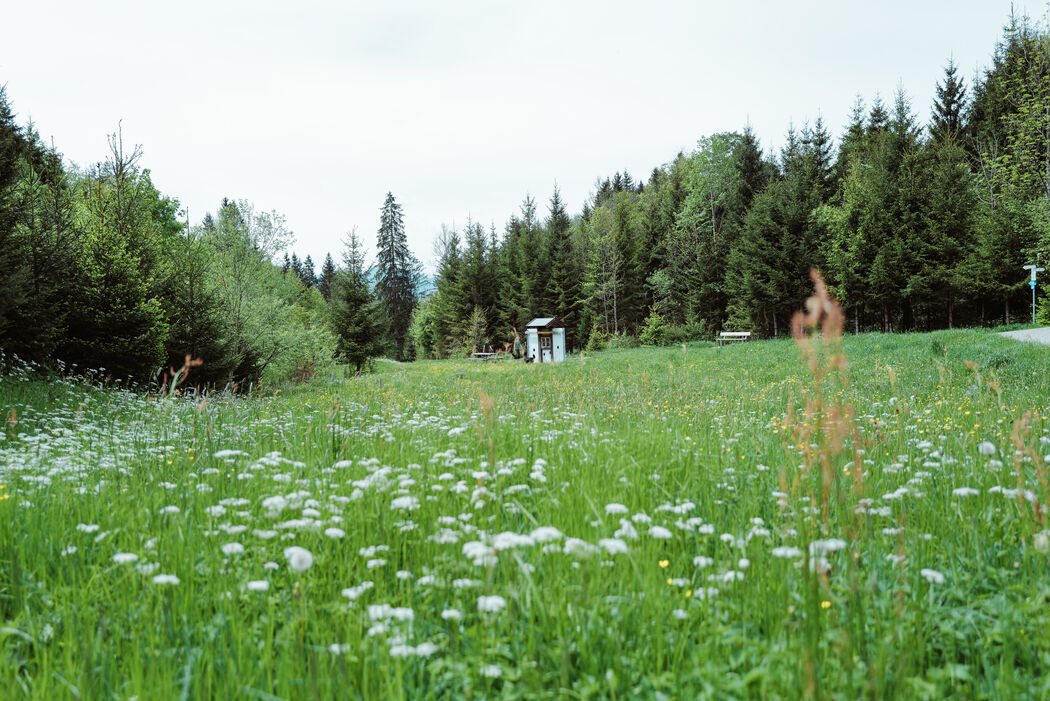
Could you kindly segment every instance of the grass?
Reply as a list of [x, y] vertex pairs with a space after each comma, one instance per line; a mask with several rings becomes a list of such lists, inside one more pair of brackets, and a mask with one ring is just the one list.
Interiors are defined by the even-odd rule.
[[[361, 379], [294, 388], [253, 399], [150, 396], [14, 372], [0, 379], [4, 439], [0, 443], [0, 698], [283, 698], [917, 698], [1045, 698], [1050, 692], [1049, 580], [1043, 508], [1050, 498], [1042, 455], [1050, 451], [1048, 348], [1006, 340], [986, 330], [864, 336], [845, 339], [850, 381], [812, 378], [793, 340], [614, 351], [549, 366], [449, 361], [388, 365]], [[312, 553], [311, 566], [296, 572], [283, 551], [294, 544]]]

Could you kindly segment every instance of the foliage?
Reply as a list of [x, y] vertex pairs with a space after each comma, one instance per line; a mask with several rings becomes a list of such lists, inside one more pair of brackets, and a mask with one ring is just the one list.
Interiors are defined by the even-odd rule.
[[335, 277], [329, 319], [332, 331], [336, 337], [336, 355], [351, 365], [360, 373], [370, 358], [380, 355], [385, 349], [388, 330], [388, 319], [381, 301], [370, 290], [365, 274], [363, 247], [355, 231], [351, 231], [346, 240], [344, 254], [344, 269], [338, 272]]
[[415, 279], [421, 267], [408, 248], [401, 207], [396, 201], [392, 194], [388, 192], [381, 210], [381, 219], [377, 237], [376, 296], [382, 304], [388, 321], [388, 343], [394, 350], [395, 359], [405, 359], [407, 334], [412, 310], [417, 301]]

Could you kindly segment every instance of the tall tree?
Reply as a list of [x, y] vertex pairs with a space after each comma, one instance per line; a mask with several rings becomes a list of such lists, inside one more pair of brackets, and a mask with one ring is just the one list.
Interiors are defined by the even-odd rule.
[[365, 260], [363, 246], [355, 231], [351, 231], [346, 238], [343, 259], [344, 266], [335, 277], [333, 288], [330, 322], [337, 339], [337, 354], [359, 372], [370, 358], [380, 355], [384, 348], [384, 337], [387, 331], [384, 305], [374, 296], [369, 288], [365, 270]]
[[736, 218], [728, 216], [733, 193], [737, 191], [737, 173], [734, 163], [734, 152], [742, 136], [735, 133], [720, 133], [700, 140], [692, 158], [691, 176], [686, 197], [676, 223], [681, 239], [687, 242], [679, 263], [668, 270], [678, 287], [690, 301], [689, 316], [703, 320], [714, 328], [721, 326], [727, 304], [727, 298], [724, 283], [727, 258], [738, 230]]
[[317, 287], [325, 301], [331, 301], [331, 296], [332, 286], [336, 270], [334, 262], [330, 253], [327, 253], [318, 278]]
[[582, 346], [583, 339], [577, 337], [579, 326], [579, 301], [581, 294], [580, 280], [582, 272], [577, 268], [572, 242], [570, 227], [572, 223], [560, 194], [559, 188], [555, 185], [549, 204], [549, 212], [545, 225], [546, 258], [549, 266], [549, 276], [546, 292], [547, 305], [549, 313], [557, 317], [565, 324], [567, 336], [566, 345], [570, 348]]
[[308, 254], [301, 264], [300, 278], [304, 286], [308, 288], [316, 286], [317, 282], [315, 271], [315, 266], [311, 256]]
[[409, 250], [404, 225], [402, 208], [389, 191], [382, 206], [377, 239], [376, 292], [385, 309], [389, 323], [389, 338], [396, 359], [406, 360], [406, 341], [412, 310], [417, 301], [415, 282], [420, 266]]
[[957, 75], [957, 67], [951, 58], [945, 68], [944, 80], [936, 85], [936, 97], [933, 103], [931, 121], [929, 127], [930, 135], [936, 142], [955, 141], [960, 137], [964, 124], [964, 116], [967, 108], [966, 95], [966, 90], [963, 79]]

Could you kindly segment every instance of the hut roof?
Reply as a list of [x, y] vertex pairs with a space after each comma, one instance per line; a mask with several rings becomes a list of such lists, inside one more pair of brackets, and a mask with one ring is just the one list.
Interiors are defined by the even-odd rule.
[[536, 318], [529, 322], [526, 328], [564, 328], [564, 325], [561, 321], [554, 317], [548, 318]]

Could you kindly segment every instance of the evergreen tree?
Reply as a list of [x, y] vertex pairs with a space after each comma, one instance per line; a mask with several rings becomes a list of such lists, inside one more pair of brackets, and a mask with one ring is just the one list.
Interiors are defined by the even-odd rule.
[[228, 334], [221, 304], [215, 285], [212, 266], [216, 263], [208, 248], [204, 229], [191, 230], [187, 222], [185, 233], [170, 250], [166, 273], [161, 282], [161, 293], [165, 303], [169, 330], [165, 343], [165, 369], [178, 371], [183, 365], [187, 355], [204, 363], [191, 371], [187, 379], [189, 383], [200, 386], [225, 383], [235, 371], [238, 361]]
[[850, 113], [850, 121], [841, 139], [833, 171], [835, 184], [840, 193], [852, 162], [863, 145], [865, 134], [865, 125], [864, 104], [861, 96], [857, 95]]
[[129, 230], [117, 224], [119, 216], [113, 211], [122, 203], [105, 169], [97, 168], [94, 175], [85, 181], [88, 224], [80, 243], [75, 273], [77, 277], [77, 295], [72, 304], [68, 322], [69, 333], [59, 351], [61, 358], [83, 368], [97, 368], [118, 379], [143, 379], [158, 368], [164, 359], [164, 341], [168, 330], [159, 300], [153, 295], [152, 280], [143, 273], [143, 265], [134, 252], [137, 234], [131, 241], [121, 235]]
[[355, 368], [357, 372], [361, 371], [370, 358], [380, 355], [384, 348], [384, 338], [387, 332], [384, 306], [370, 291], [366, 277], [363, 247], [355, 231], [351, 231], [345, 242], [343, 269], [338, 272], [334, 279], [330, 317], [331, 326], [337, 337], [337, 355]]
[[957, 140], [961, 134], [964, 124], [964, 116], [966, 109], [966, 90], [963, 80], [957, 76], [957, 68], [953, 60], [950, 60], [945, 69], [945, 75], [943, 83], [939, 81], [936, 87], [936, 97], [933, 103], [932, 119], [929, 127], [930, 135], [936, 142], [953, 141]]
[[567, 337], [566, 342], [567, 349], [581, 346], [584, 339], [578, 337], [579, 324], [580, 272], [576, 264], [570, 231], [571, 221], [563, 202], [558, 188], [556, 184], [549, 203], [549, 214], [545, 224], [546, 259], [549, 265], [549, 277], [546, 289], [546, 304], [550, 314], [557, 317], [565, 324]]
[[443, 225], [435, 246], [438, 259], [437, 273], [435, 282], [437, 289], [431, 300], [431, 339], [430, 344], [434, 349], [435, 355], [440, 358], [459, 355], [462, 350], [463, 342], [458, 334], [463, 322], [466, 318], [470, 305], [462, 279], [462, 254], [458, 232]]
[[888, 127], [890, 117], [880, 96], [877, 92], [869, 113], [866, 128], [866, 134], [874, 134], [882, 132]]
[[376, 292], [384, 307], [389, 323], [389, 340], [396, 358], [400, 360], [406, 359], [406, 348], [407, 330], [416, 301], [415, 279], [420, 266], [409, 250], [403, 222], [402, 209], [392, 194], [388, 192], [381, 210], [381, 222], [378, 230], [376, 274]]
[[16, 202], [16, 191], [19, 175], [17, 167], [18, 160], [24, 148], [24, 140], [7, 99], [5, 87], [0, 84], [0, 279], [4, 280], [4, 294], [0, 296], [0, 349], [11, 351], [11, 342], [6, 333], [12, 328], [13, 314], [24, 298], [28, 275], [22, 264], [14, 239], [17, 219]]
[[301, 264], [300, 273], [300, 278], [304, 286], [308, 288], [317, 286], [317, 279], [315, 273], [315, 267], [311, 256], [308, 254]]
[[336, 271], [334, 262], [330, 253], [328, 253], [325, 258], [317, 284], [318, 289], [326, 302], [331, 300], [332, 285]]
[[10, 240], [8, 254], [16, 257], [24, 274], [24, 283], [21, 289], [11, 289], [15, 304], [8, 317], [12, 320], [3, 346], [23, 358], [46, 363], [52, 359], [67, 330], [65, 324], [71, 300], [77, 297], [71, 270], [75, 270], [78, 233], [75, 208], [77, 199], [70, 179], [64, 172], [59, 154], [41, 145], [38, 137], [31, 125], [26, 129], [23, 153], [17, 160], [18, 179], [13, 200], [16, 216], [13, 236]]

